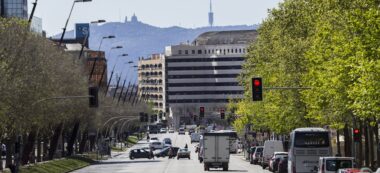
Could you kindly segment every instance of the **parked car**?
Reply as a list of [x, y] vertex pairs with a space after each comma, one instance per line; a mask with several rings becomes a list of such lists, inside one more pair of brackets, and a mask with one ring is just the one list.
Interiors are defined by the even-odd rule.
[[278, 164], [281, 158], [284, 157], [288, 157], [288, 153], [286, 152], [275, 152], [273, 156], [270, 160], [269, 165], [269, 171], [276, 172], [278, 168]]
[[155, 149], [160, 149], [164, 148], [164, 143], [157, 141], [152, 141], [154, 142], [150, 142], [149, 147]]
[[166, 128], [161, 128], [160, 131], [160, 133], [167, 133], [167, 132]]
[[188, 134], [190, 135], [195, 132], [195, 129], [191, 128], [188, 130]]
[[249, 158], [250, 164], [253, 164], [253, 157], [252, 157], [254, 152], [255, 152], [256, 147], [250, 147], [248, 151]]
[[172, 128], [171, 128], [167, 131], [170, 133], [174, 133], [174, 129]]
[[288, 158], [287, 156], [285, 157], [280, 158], [279, 163], [278, 161], [277, 173], [288, 173]]
[[275, 152], [284, 152], [283, 145], [282, 141], [274, 140], [267, 140], [269, 141], [265, 141], [264, 146], [262, 157], [261, 157], [259, 162], [260, 162], [263, 169], [264, 169], [269, 166], [269, 162]]
[[177, 159], [183, 158], [187, 158], [190, 159], [190, 151], [186, 148], [182, 149], [179, 149], [178, 153], [177, 154]]
[[264, 148], [262, 147], [264, 146], [260, 146], [256, 147], [256, 148], [252, 155], [252, 163], [254, 164], [258, 164], [260, 159], [262, 156], [262, 152]]
[[178, 133], [180, 136], [181, 134], [185, 135], [185, 129], [183, 128], [179, 128]]
[[354, 158], [352, 157], [320, 157], [319, 160], [318, 173], [335, 173], [340, 169], [354, 168]]
[[[170, 147], [166, 147], [160, 150], [156, 150], [154, 153], [154, 156], [159, 157], [164, 157], [168, 156]], [[178, 147], [172, 147], [173, 154], [174, 156], [178, 154], [177, 153], [179, 149]]]
[[136, 158], [145, 158], [152, 159], [152, 156], [149, 151], [148, 151], [144, 149], [134, 149], [130, 151], [129, 154], [129, 158], [132, 160]]

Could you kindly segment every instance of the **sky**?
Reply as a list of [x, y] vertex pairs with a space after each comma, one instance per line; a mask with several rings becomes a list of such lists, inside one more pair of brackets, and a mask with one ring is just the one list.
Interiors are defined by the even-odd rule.
[[[193, 28], [207, 26], [208, 24], [209, 0], [92, 0], [92, 2], [76, 3], [68, 26], [68, 30], [72, 30], [75, 23], [86, 23], [102, 19], [108, 22], [119, 22], [124, 21], [126, 16], [130, 19], [133, 14], [137, 14], [138, 20], [148, 24], [160, 27], [180, 26], [187, 28]], [[268, 15], [268, 9], [276, 8], [281, 0], [213, 0], [214, 25], [218, 26], [233, 25], [241, 25], [245, 24], [249, 25], [261, 23]], [[61, 32], [68, 17], [73, 0], [38, 0], [38, 4], [34, 15], [43, 19], [43, 28], [47, 33], [48, 37]], [[28, 0], [29, 13], [31, 12], [32, 4], [36, 0]]]

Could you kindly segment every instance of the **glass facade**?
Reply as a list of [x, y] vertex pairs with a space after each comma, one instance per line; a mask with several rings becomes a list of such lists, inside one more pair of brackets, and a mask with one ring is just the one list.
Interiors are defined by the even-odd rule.
[[26, 19], [28, 18], [28, 13], [27, 0], [3, 0], [4, 8], [3, 6], [5, 17], [16, 17]]

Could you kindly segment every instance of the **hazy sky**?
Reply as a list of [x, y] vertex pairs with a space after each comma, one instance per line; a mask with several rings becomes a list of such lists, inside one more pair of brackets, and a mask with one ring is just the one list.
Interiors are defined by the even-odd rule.
[[[93, 2], [81, 3], [76, 3], [73, 13], [68, 26], [68, 30], [73, 29], [75, 23], [84, 23], [100, 19], [104, 19], [110, 22], [124, 21], [126, 15], [129, 20], [135, 12], [139, 20], [145, 23], [160, 27], [179, 26], [190, 28], [206, 26], [208, 25], [209, 0], [93, 0]], [[231, 25], [248, 24], [248, 25], [261, 23], [262, 20], [266, 18], [268, 9], [277, 7], [279, 2], [284, 0], [213, 0], [214, 21], [214, 25], [220, 26], [227, 25]], [[60, 33], [67, 19], [73, 0], [38, 0], [38, 3], [35, 15], [43, 19], [43, 29], [47, 31], [48, 36]], [[29, 9], [29, 13], [31, 12], [32, 4], [35, 0], [28, 0]]]

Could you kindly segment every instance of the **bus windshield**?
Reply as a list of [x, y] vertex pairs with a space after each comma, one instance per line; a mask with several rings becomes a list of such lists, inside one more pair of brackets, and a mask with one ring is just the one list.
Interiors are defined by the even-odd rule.
[[295, 137], [294, 146], [297, 147], [305, 148], [312, 147], [329, 147], [329, 137], [328, 132], [297, 132], [295, 133]]

